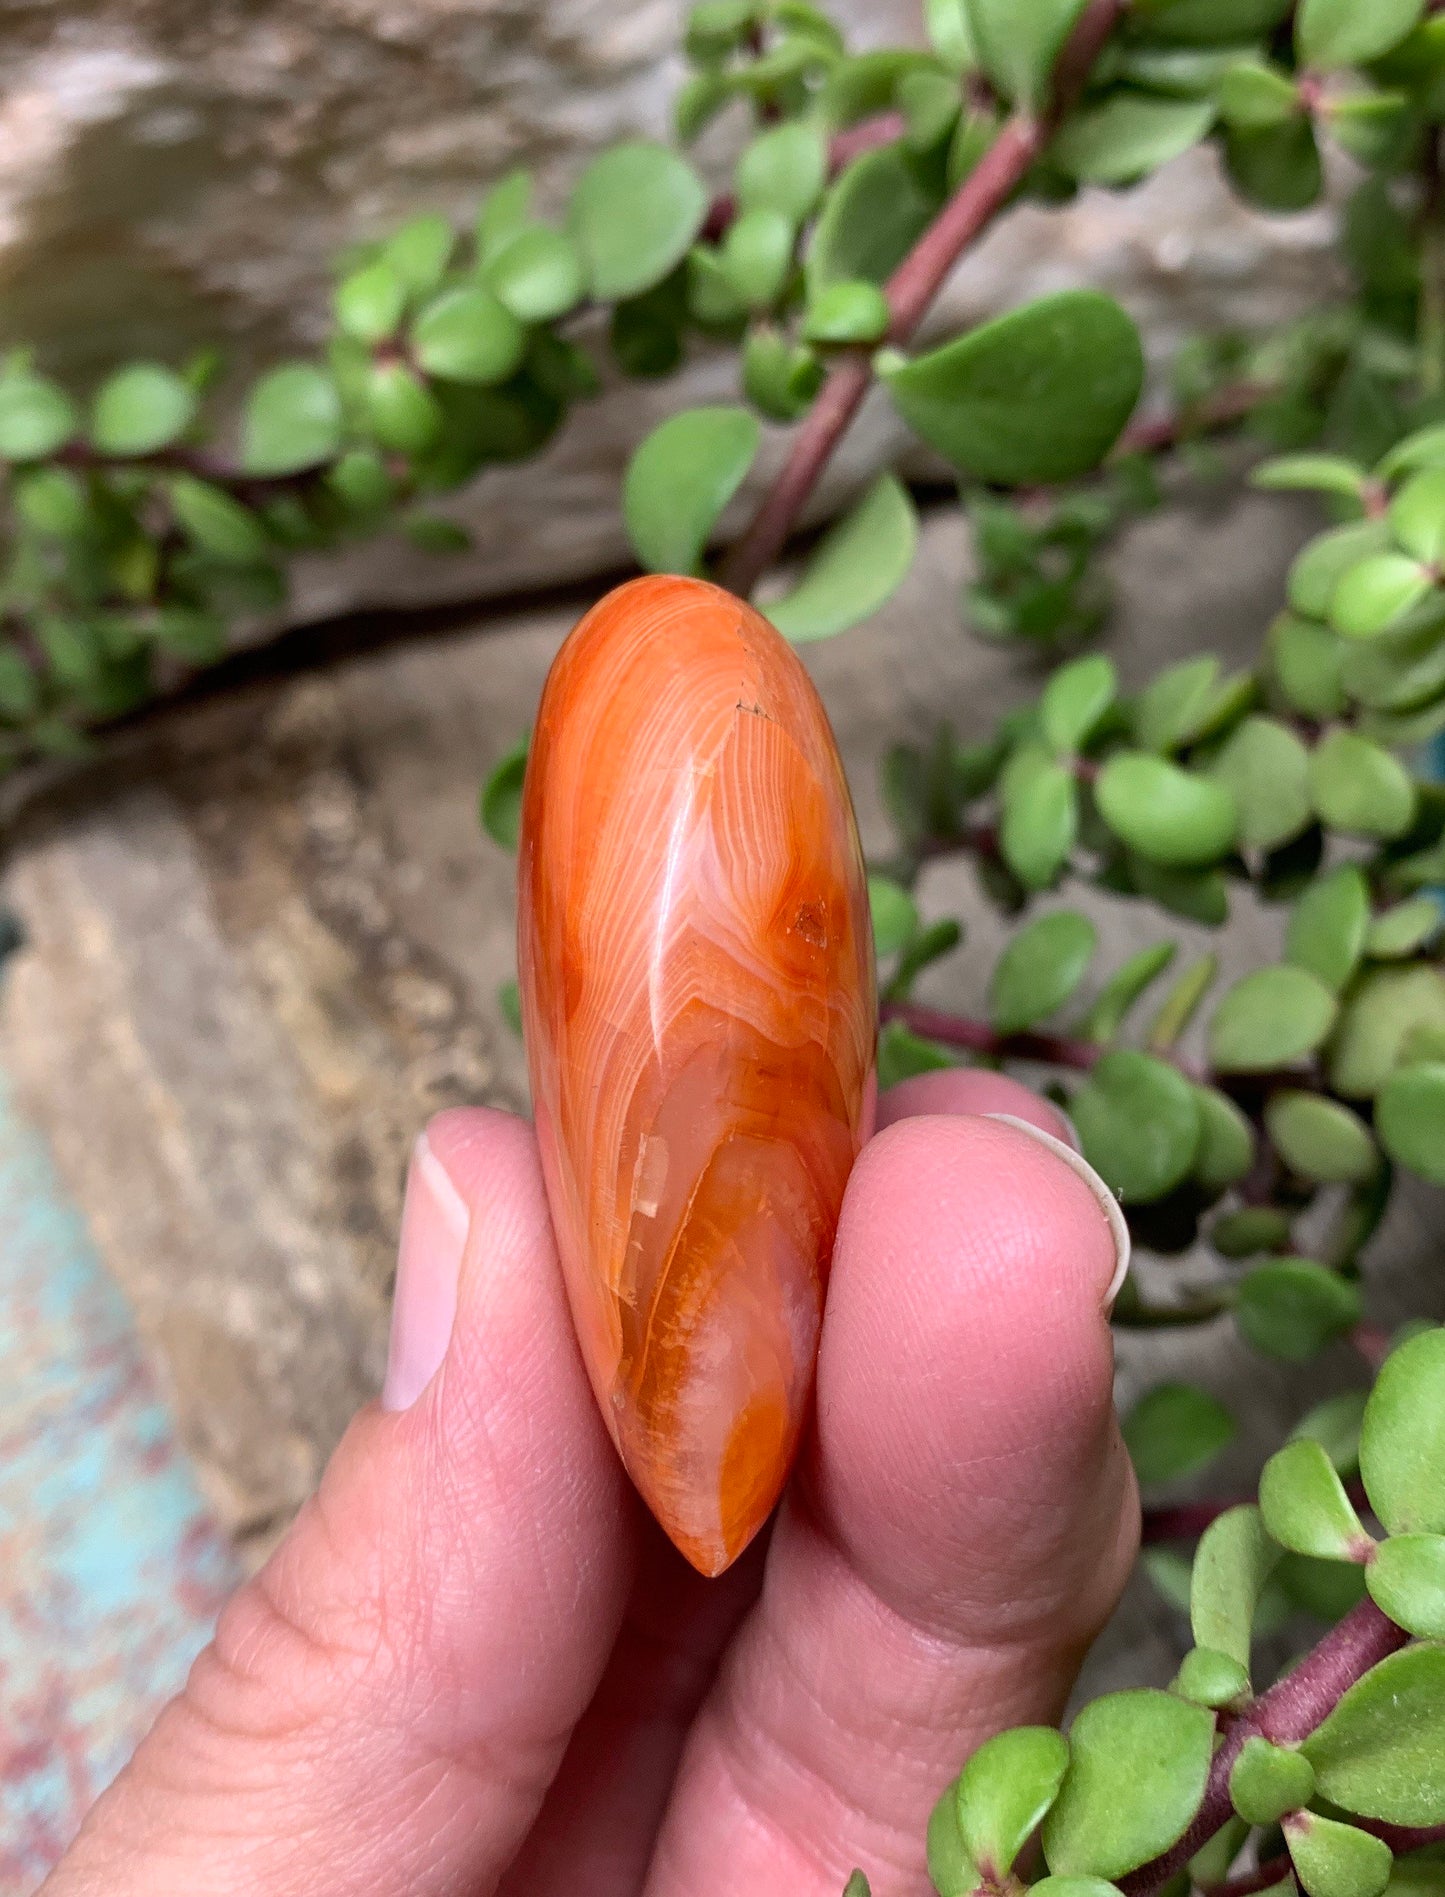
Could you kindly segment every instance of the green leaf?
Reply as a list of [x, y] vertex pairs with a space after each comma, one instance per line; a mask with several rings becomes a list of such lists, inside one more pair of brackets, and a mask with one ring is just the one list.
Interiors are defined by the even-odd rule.
[[1096, 466], [1116, 441], [1136, 404], [1142, 383], [1143, 355], [1135, 326], [1114, 301], [1096, 292], [1079, 290], [1043, 298], [983, 325], [929, 353], [879, 370], [903, 421], [950, 462], [977, 480], [1002, 485], [1049, 483], [1075, 478]]
[[953, 1067], [956, 1063], [947, 1052], [936, 1044], [912, 1033], [902, 1022], [893, 1021], [886, 1024], [880, 1033], [877, 1058], [878, 1086], [881, 1092], [917, 1074]]
[[1360, 1318], [1362, 1305], [1358, 1287], [1307, 1258], [1282, 1258], [1257, 1266], [1246, 1275], [1237, 1289], [1236, 1318], [1244, 1338], [1262, 1353], [1286, 1362], [1309, 1362], [1328, 1342], [1348, 1331]]
[[1081, 914], [1062, 909], [1034, 920], [1012, 937], [997, 962], [989, 986], [989, 1013], [992, 1024], [1002, 1034], [1029, 1028], [1061, 1007], [1077, 989], [1092, 959], [1098, 938], [1093, 924]]
[[662, 146], [644, 141], [629, 141], [607, 148], [586, 167], [574, 190], [569, 213], [571, 232], [581, 251], [593, 296], [603, 302], [633, 297], [661, 282], [685, 256], [701, 228], [707, 209], [707, 193], [700, 179], [686, 162]]
[[1445, 1639], [1445, 1536], [1434, 1534], [1409, 1534], [1392, 1537], [1380, 1545], [1365, 1575], [1370, 1596], [1391, 1619], [1417, 1637], [1438, 1640]]
[[1162, 1691], [1139, 1689], [1106, 1695], [1083, 1708], [1070, 1731], [1070, 1762], [1061, 1790], [1043, 1825], [1044, 1851], [1051, 1873], [1117, 1878], [1162, 1853], [1183, 1835], [1198, 1808], [1208, 1775], [1215, 1730], [1214, 1714]]
[[942, 918], [919, 931], [903, 949], [886, 991], [888, 1000], [903, 1000], [908, 997], [915, 979], [925, 968], [952, 951], [962, 939], [962, 929], [954, 918]]
[[1432, 896], [1418, 896], [1395, 905], [1377, 916], [1370, 922], [1365, 938], [1365, 952], [1371, 959], [1392, 960], [1411, 956], [1434, 938], [1445, 920], [1438, 902]]
[[523, 1032], [519, 987], [516, 979], [509, 979], [500, 984], [497, 993], [498, 1008], [504, 1019], [513, 1032], [520, 1037]]
[[1271, 851], [1303, 830], [1312, 819], [1309, 779], [1309, 753], [1296, 735], [1274, 719], [1255, 715], [1246, 718], [1234, 729], [1210, 768], [1210, 776], [1232, 794], [1238, 815], [1238, 837], [1243, 845]]
[[1388, 527], [1382, 520], [1369, 520], [1347, 524], [1317, 536], [1304, 547], [1291, 566], [1288, 582], [1289, 603], [1295, 612], [1310, 620], [1327, 620], [1337, 586], [1345, 573], [1366, 558], [1384, 551], [1389, 543]]
[[41, 459], [56, 451], [72, 436], [77, 422], [74, 409], [67, 396], [53, 382], [25, 371], [11, 370], [0, 375], [0, 461], [25, 462]]
[[1363, 7], [1358, 0], [1302, 0], [1295, 20], [1295, 45], [1301, 64], [1323, 70], [1370, 63], [1389, 51], [1416, 25], [1424, 10], [1424, 0], [1371, 0]]
[[1176, 1069], [1150, 1055], [1126, 1048], [1105, 1053], [1070, 1103], [1070, 1111], [1087, 1159], [1125, 1203], [1150, 1203], [1163, 1197], [1190, 1174], [1200, 1139], [1200, 1109], [1191, 1084]]
[[1335, 992], [1342, 989], [1359, 964], [1369, 926], [1370, 902], [1366, 881], [1358, 867], [1349, 863], [1312, 882], [1297, 900], [1287, 925], [1285, 952], [1290, 963], [1310, 971]]
[[957, 1801], [958, 1780], [954, 1780], [945, 1790], [936, 1802], [929, 1820], [926, 1843], [928, 1875], [939, 1897], [969, 1897], [979, 1882], [979, 1872], [968, 1855], [959, 1824]]
[[1054, 1804], [1069, 1765], [1070, 1747], [1059, 1732], [1044, 1726], [1027, 1726], [1001, 1732], [981, 1745], [966, 1764], [958, 1782], [957, 1803], [963, 1845], [985, 1879], [997, 1883], [1008, 1875], [1020, 1851]]
[[1273, 1825], [1288, 1813], [1306, 1806], [1314, 1794], [1314, 1772], [1308, 1761], [1299, 1752], [1278, 1746], [1255, 1734], [1247, 1738], [1230, 1771], [1229, 1793], [1236, 1812], [1251, 1825]]
[[1130, 1010], [1175, 957], [1177, 950], [1173, 942], [1161, 941], [1136, 952], [1109, 979], [1092, 1005], [1080, 1028], [1083, 1037], [1105, 1045], [1115, 1038]]
[[724, 277], [746, 309], [765, 312], [780, 296], [791, 272], [794, 234], [791, 222], [780, 213], [765, 208], [741, 213], [730, 225], [721, 244], [720, 259]]
[[925, 0], [924, 9], [926, 30], [930, 44], [951, 73], [962, 76], [978, 63], [968, 16], [968, 0]]
[[1186, 1383], [1166, 1382], [1148, 1390], [1123, 1420], [1123, 1434], [1141, 1484], [1154, 1485], [1173, 1481], [1204, 1468], [1229, 1444], [1236, 1432], [1236, 1423], [1229, 1410], [1208, 1392]]
[[1211, 1708], [1227, 1707], [1247, 1697], [1250, 1683], [1247, 1671], [1230, 1657], [1208, 1649], [1196, 1647], [1186, 1654], [1170, 1690], [1199, 1705]]
[[168, 480], [167, 491], [176, 521], [195, 545], [219, 560], [243, 564], [265, 558], [268, 545], [265, 532], [252, 512], [219, 487], [181, 473]]
[[486, 194], [477, 220], [476, 243], [478, 254], [484, 261], [502, 244], [524, 228], [529, 223], [532, 194], [532, 176], [526, 169], [520, 167], [511, 171]]
[[1337, 1471], [1322, 1446], [1306, 1437], [1286, 1444], [1267, 1461], [1260, 1479], [1259, 1504], [1266, 1529], [1277, 1542], [1290, 1551], [1320, 1559], [1358, 1561], [1372, 1552], [1373, 1545], [1349, 1499]]
[[484, 785], [480, 800], [480, 820], [487, 834], [505, 849], [516, 851], [519, 836], [523, 787], [528, 754], [528, 740], [524, 740], [498, 762]]
[[526, 335], [521, 323], [490, 290], [477, 286], [458, 286], [443, 291], [423, 307], [412, 327], [411, 337], [415, 361], [427, 373], [460, 382], [486, 386], [506, 380], [518, 367], [526, 350]]
[[939, 194], [910, 153], [896, 144], [865, 153], [848, 165], [825, 197], [806, 252], [805, 271], [810, 298], [830, 282], [865, 280], [880, 284], [887, 279], [932, 219], [939, 206]]
[[1241, 131], [1264, 131], [1282, 126], [1301, 110], [1298, 87], [1290, 76], [1263, 60], [1248, 57], [1233, 64], [1221, 76], [1218, 93], [1219, 115], [1231, 129]]
[[1308, 971], [1284, 963], [1255, 970], [1235, 983], [1223, 996], [1210, 1022], [1208, 1042], [1211, 1063], [1218, 1072], [1261, 1072], [1293, 1062], [1316, 1050], [1327, 1037], [1336, 1017], [1337, 1001], [1329, 989]]
[[334, 298], [334, 311], [338, 327], [347, 335], [369, 345], [381, 342], [395, 334], [405, 308], [408, 292], [406, 282], [387, 262], [376, 261], [345, 277], [338, 286]]
[[1015, 105], [1034, 109], [1041, 108], [1048, 96], [1054, 64], [1082, 8], [1084, 0], [966, 0], [971, 37], [980, 66], [995, 88]]
[[1303, 453], [1272, 458], [1262, 463], [1251, 472], [1250, 481], [1254, 487], [1272, 491], [1293, 490], [1316, 491], [1338, 495], [1359, 502], [1367, 471], [1357, 463], [1338, 455], [1319, 453]]
[[1434, 1184], [1445, 1184], [1445, 1062], [1429, 1061], [1400, 1066], [1387, 1079], [1377, 1098], [1376, 1123], [1381, 1141], [1393, 1160]]
[[1117, 674], [1111, 659], [1095, 653], [1058, 668], [1046, 686], [1040, 702], [1040, 727], [1045, 741], [1060, 755], [1074, 754], [1086, 744], [1117, 697]]
[[1107, 826], [1140, 856], [1168, 867], [1183, 868], [1205, 866], [1229, 852], [1236, 837], [1238, 815], [1232, 793], [1222, 785], [1144, 751], [1120, 751], [1105, 764], [1094, 785], [1096, 804]]
[[46, 465], [21, 470], [11, 477], [10, 490], [15, 510], [27, 526], [51, 539], [78, 540], [88, 537], [94, 522], [85, 484], [73, 470], [53, 465]]
[[1272, 1096], [1266, 1108], [1265, 1119], [1270, 1138], [1286, 1164], [1300, 1177], [1318, 1183], [1361, 1183], [1373, 1176], [1380, 1161], [1369, 1127], [1349, 1108], [1322, 1095], [1303, 1091], [1283, 1091]]
[[1397, 543], [1418, 560], [1435, 566], [1445, 552], [1445, 469], [1430, 469], [1414, 475], [1395, 495], [1388, 512], [1389, 523]]
[[426, 213], [409, 220], [387, 241], [382, 253], [383, 260], [393, 269], [412, 293], [423, 294], [432, 289], [440, 282], [455, 247], [456, 235], [448, 219], [438, 213]]
[[1109, 1881], [1098, 1877], [1071, 1875], [1055, 1875], [1036, 1880], [1029, 1888], [1031, 1892], [1038, 1892], [1040, 1897], [1122, 1897], [1118, 1887]]
[[1193, 871], [1164, 867], [1132, 853], [1127, 860], [1128, 877], [1136, 891], [1171, 913], [1216, 928], [1229, 918], [1228, 892], [1223, 873], [1217, 869]]
[[813, 210], [827, 177], [827, 142], [819, 126], [793, 120], [765, 131], [748, 145], [739, 160], [735, 176], [736, 199], [741, 210], [766, 209], [782, 213], [795, 227]]
[[758, 422], [745, 408], [718, 406], [685, 410], [668, 418], [648, 435], [633, 454], [624, 480], [623, 507], [629, 536], [642, 566], [654, 572], [697, 573], [705, 547], [722, 513], [748, 473], [762, 433]]
[[1050, 149], [1050, 158], [1078, 182], [1109, 186], [1130, 184], [1196, 145], [1207, 133], [1214, 118], [1214, 104], [1209, 99], [1168, 99], [1120, 90], [1068, 120]]
[[763, 607], [767, 616], [785, 637], [799, 643], [828, 637], [868, 618], [884, 604], [909, 572], [917, 546], [918, 520], [910, 495], [894, 475], [881, 474], [847, 513], [828, 530], [809, 560], [800, 582], [788, 595]]
[[871, 1886], [867, 1876], [859, 1869], [855, 1869], [850, 1875], [842, 1897], [872, 1897]]
[[1155, 1017], [1149, 1032], [1149, 1046], [1157, 1053], [1166, 1053], [1175, 1046], [1186, 1030], [1218, 973], [1218, 958], [1212, 952], [1198, 959], [1182, 971], [1168, 992]]
[[872, 873], [867, 880], [871, 919], [876, 953], [880, 959], [895, 953], [904, 946], [917, 931], [919, 922], [917, 907], [910, 893], [892, 878]]
[[1245, 1258], [1269, 1251], [1278, 1251], [1288, 1245], [1290, 1234], [1290, 1221], [1287, 1215], [1275, 1208], [1248, 1206], [1222, 1215], [1212, 1227], [1209, 1236], [1214, 1248], [1223, 1256], [1229, 1258]]
[[443, 429], [444, 415], [438, 400], [421, 377], [403, 361], [378, 361], [370, 367], [365, 388], [367, 419], [380, 447], [403, 454], [420, 454], [430, 447]]
[[1225, 140], [1226, 162], [1229, 178], [1246, 200], [1269, 212], [1289, 213], [1305, 209], [1318, 199], [1323, 185], [1323, 170], [1311, 119], [1302, 114], [1279, 125], [1263, 129], [1228, 128]]
[[1008, 788], [1003, 798], [999, 840], [1003, 859], [1026, 888], [1036, 890], [1048, 887], [1063, 869], [1076, 838], [1078, 826], [1078, 795], [1072, 772], [1064, 765], [1049, 760]]
[[1243, 1179], [1251, 1169], [1255, 1153], [1255, 1140], [1252, 1125], [1240, 1108], [1224, 1094], [1212, 1088], [1196, 1085], [1195, 1094], [1200, 1113], [1201, 1135], [1192, 1170], [1194, 1179], [1208, 1192], [1219, 1192]]
[[850, 345], [875, 343], [885, 335], [890, 321], [890, 308], [886, 297], [879, 287], [871, 282], [840, 280], [823, 285], [806, 310], [802, 333], [806, 341], [822, 345]]
[[910, 150], [917, 154], [932, 153], [950, 138], [960, 117], [962, 102], [956, 77], [935, 71], [919, 70], [904, 75], [897, 88], [897, 102], [905, 120], [905, 140]]
[[1320, 1444], [1342, 1476], [1348, 1477], [1358, 1470], [1360, 1433], [1367, 1393], [1360, 1390], [1352, 1390], [1324, 1400], [1301, 1417], [1289, 1434], [1291, 1440], [1307, 1438]]
[[1399, 1345], [1385, 1360], [1367, 1404], [1361, 1438], [1361, 1470], [1371, 1507], [1390, 1534], [1415, 1533], [1445, 1534], [1445, 1328], [1432, 1328]]
[[1227, 1654], [1248, 1672], [1250, 1666], [1252, 1633], [1260, 1596], [1279, 1559], [1279, 1549], [1265, 1533], [1259, 1510], [1250, 1504], [1229, 1509], [1208, 1526], [1198, 1545], [1193, 1565], [1189, 1607], [1192, 1632], [1197, 1645]]
[[94, 447], [102, 453], [124, 458], [151, 454], [174, 443], [190, 425], [197, 406], [195, 393], [188, 383], [163, 365], [139, 362], [114, 374], [102, 385], [93, 404], [89, 434]]
[[1329, 1053], [1328, 1076], [1334, 1090], [1350, 1097], [1369, 1097], [1378, 1093], [1393, 1070], [1401, 1063], [1414, 1037], [1445, 1036], [1445, 981], [1434, 967], [1412, 966], [1400, 968], [1380, 968], [1368, 972], [1347, 1000]]
[[1328, 732], [1317, 746], [1310, 760], [1310, 781], [1315, 807], [1322, 821], [1337, 831], [1389, 839], [1403, 834], [1415, 819], [1416, 793], [1413, 780], [1400, 762], [1382, 747], [1352, 731], [1336, 728]]
[[1320, 1794], [1346, 1811], [1390, 1823], [1433, 1826], [1445, 1822], [1445, 1646], [1412, 1646], [1383, 1660], [1352, 1687], [1302, 1748], [1315, 1770]]
[[1289, 1815], [1284, 1824], [1286, 1842], [1297, 1879], [1309, 1897], [1380, 1897], [1389, 1880], [1393, 1859], [1389, 1846], [1371, 1834], [1308, 1811]]
[[574, 308], [583, 296], [585, 285], [583, 261], [575, 243], [566, 235], [542, 225], [533, 225], [519, 230], [495, 246], [485, 261], [482, 274], [488, 289], [517, 321], [526, 324], [549, 322]]
[[1434, 583], [1429, 569], [1404, 553], [1391, 550], [1368, 555], [1342, 573], [1331, 598], [1329, 620], [1334, 630], [1349, 639], [1371, 639], [1397, 626], [1430, 592]]
[[310, 364], [295, 361], [271, 370], [252, 387], [243, 415], [241, 460], [244, 471], [257, 476], [279, 476], [303, 471], [332, 457], [340, 446], [342, 423], [341, 403], [335, 382], [326, 372]]

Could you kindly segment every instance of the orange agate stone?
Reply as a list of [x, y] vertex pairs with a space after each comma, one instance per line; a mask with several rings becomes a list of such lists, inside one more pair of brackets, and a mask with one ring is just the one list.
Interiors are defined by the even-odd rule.
[[755, 610], [717, 587], [691, 579], [652, 576], [617, 588], [583, 619], [560, 649], [545, 686], [526, 773], [520, 839], [519, 974], [526, 1042], [543, 1170], [578, 1336], [600, 1407], [629, 1474], [669, 1536], [699, 1571], [719, 1574], [767, 1519], [788, 1473], [809, 1399], [827, 1275], [845, 1181], [871, 1125], [876, 1002], [866, 886], [851, 803], [825, 711], [797, 655]]

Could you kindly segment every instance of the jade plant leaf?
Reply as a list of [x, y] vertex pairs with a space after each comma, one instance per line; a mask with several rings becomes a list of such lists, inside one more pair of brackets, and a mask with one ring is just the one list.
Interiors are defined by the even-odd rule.
[[1147, 1688], [1105, 1695], [1081, 1710], [1069, 1733], [1070, 1761], [1059, 1795], [1043, 1824], [1045, 1858], [1052, 1873], [1117, 1878], [1168, 1849], [1184, 1832], [1198, 1807], [1208, 1774], [1215, 1732], [1214, 1714], [1170, 1694]]
[[1346, 1811], [1390, 1823], [1417, 1826], [1445, 1824], [1445, 1647], [1418, 1644], [1387, 1657], [1353, 1685], [1301, 1748], [1315, 1772], [1320, 1794]]
[[640, 562], [652, 572], [694, 573], [698, 570], [705, 547], [723, 511], [747, 475], [762, 435], [758, 421], [746, 408], [718, 406], [685, 410], [666, 419], [645, 438], [633, 455], [624, 480], [623, 505], [628, 532]]

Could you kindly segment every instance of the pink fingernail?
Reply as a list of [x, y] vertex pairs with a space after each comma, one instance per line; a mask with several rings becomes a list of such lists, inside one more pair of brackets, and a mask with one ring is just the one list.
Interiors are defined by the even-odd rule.
[[455, 1318], [460, 1270], [470, 1218], [465, 1202], [422, 1134], [415, 1145], [409, 1169], [404, 1204], [386, 1373], [381, 1398], [382, 1408], [392, 1411], [408, 1410], [428, 1386], [446, 1356]]

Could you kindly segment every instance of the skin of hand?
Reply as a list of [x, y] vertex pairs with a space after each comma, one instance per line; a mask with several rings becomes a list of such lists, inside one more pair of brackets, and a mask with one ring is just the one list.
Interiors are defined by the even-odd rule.
[[485, 1108], [443, 1113], [419, 1140], [409, 1173], [389, 1371], [382, 1400], [360, 1413], [282, 1545], [225, 1609], [212, 1642], [44, 1887], [45, 1897], [476, 1897], [837, 1897], [854, 1865], [869, 1873], [876, 1897], [924, 1894], [923, 1837], [932, 1802], [976, 1745], [1003, 1726], [1057, 1719], [1084, 1652], [1114, 1606], [1137, 1546], [1138, 1498], [1114, 1415], [1108, 1307], [1123, 1267], [1122, 1223], [1053, 1109], [1004, 1076], [957, 1070], [926, 1075], [891, 1090], [849, 1183], [838, 1234], [818, 1365], [816, 1417], [772, 1528], [721, 1580], [703, 1581], [667, 1545], [631, 1491], [598, 1415], [573, 1338], [530, 1126]]

